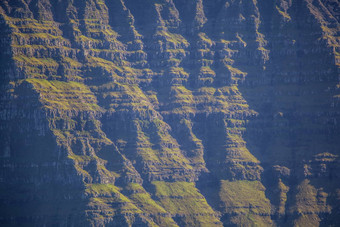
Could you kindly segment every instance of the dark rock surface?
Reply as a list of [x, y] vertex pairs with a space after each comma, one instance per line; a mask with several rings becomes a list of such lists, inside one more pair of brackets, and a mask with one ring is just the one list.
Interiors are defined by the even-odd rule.
[[339, 77], [340, 55], [340, 3], [334, 0], [85, 0], [1, 0], [0, 5], [0, 108], [0, 225], [5, 226], [340, 226], [340, 90]]

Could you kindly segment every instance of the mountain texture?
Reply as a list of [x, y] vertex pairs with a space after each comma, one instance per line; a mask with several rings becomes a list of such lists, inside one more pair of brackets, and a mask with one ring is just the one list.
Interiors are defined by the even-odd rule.
[[0, 0], [0, 225], [5, 226], [308, 226], [340, 226], [340, 85], [339, 81], [340, 53], [340, 3], [336, 0]]

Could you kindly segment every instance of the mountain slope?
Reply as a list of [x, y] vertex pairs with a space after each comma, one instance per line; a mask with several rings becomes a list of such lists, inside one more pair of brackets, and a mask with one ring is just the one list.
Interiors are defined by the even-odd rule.
[[330, 0], [278, 1], [182, 0], [88, 0], [84, 1], [38, 0], [5, 0], [0, 2], [1, 88], [0, 143], [1, 151], [0, 223], [4, 225], [144, 226], [300, 226], [339, 225], [340, 194], [339, 173], [340, 136], [339, 47], [339, 2]]

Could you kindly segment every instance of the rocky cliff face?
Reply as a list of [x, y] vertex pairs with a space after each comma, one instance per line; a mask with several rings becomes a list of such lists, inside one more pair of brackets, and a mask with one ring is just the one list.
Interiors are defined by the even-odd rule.
[[0, 225], [51, 226], [319, 226], [340, 225], [340, 92], [339, 76], [340, 54], [340, 3], [334, 0], [119, 0], [1, 0], [0, 5], [0, 74], [1, 105], [0, 116], [0, 154], [1, 158], [0, 185]]

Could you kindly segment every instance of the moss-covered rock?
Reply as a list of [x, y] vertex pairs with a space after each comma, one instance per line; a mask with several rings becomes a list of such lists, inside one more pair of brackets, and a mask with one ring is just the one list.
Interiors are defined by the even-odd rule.
[[337, 1], [260, 1], [112, 0], [60, 1], [38, 0], [2, 0], [0, 4], [0, 91], [0, 158], [2, 162], [0, 185], [0, 225], [149, 226], [220, 226], [225, 225], [248, 226], [298, 226], [339, 225], [339, 116], [339, 14]]

